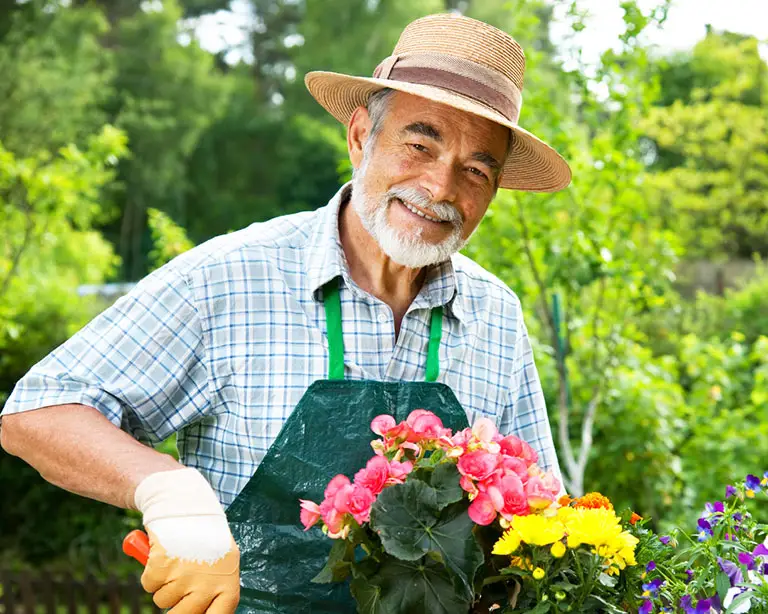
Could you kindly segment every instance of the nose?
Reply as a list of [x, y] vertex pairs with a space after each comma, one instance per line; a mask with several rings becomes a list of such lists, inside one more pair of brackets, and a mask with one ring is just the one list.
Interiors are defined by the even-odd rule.
[[428, 192], [431, 198], [435, 202], [446, 201], [450, 203], [454, 203], [458, 195], [458, 179], [454, 165], [446, 161], [435, 161], [425, 171], [421, 180], [421, 187]]

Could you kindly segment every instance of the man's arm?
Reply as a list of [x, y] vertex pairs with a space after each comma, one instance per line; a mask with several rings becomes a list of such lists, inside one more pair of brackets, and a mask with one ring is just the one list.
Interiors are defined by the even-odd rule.
[[57, 405], [4, 416], [0, 430], [0, 444], [8, 453], [19, 457], [39, 472], [43, 478], [57, 486], [74, 493], [120, 507], [135, 509], [134, 496], [136, 488], [142, 480], [152, 473], [183, 468], [174, 458], [142, 444], [114, 425], [94, 408], [78, 404]]
[[239, 601], [239, 550], [232, 537], [222, 505], [207, 479], [195, 469], [186, 467], [140, 442], [157, 443], [207, 415], [211, 407], [204, 326], [186, 278], [170, 265], [155, 272], [30, 370], [15, 387], [4, 408], [0, 436], [3, 448], [27, 461], [48, 481], [70, 491], [119, 506], [140, 510], [150, 540], [150, 552], [141, 583], [161, 609], [173, 607], [174, 614], [231, 614]]

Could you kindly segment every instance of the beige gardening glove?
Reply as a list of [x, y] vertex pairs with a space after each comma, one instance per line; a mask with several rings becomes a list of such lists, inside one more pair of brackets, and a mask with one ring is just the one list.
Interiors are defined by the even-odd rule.
[[240, 595], [239, 550], [231, 534], [223, 508], [205, 478], [195, 469], [186, 468], [152, 474], [143, 480], [136, 489], [135, 504], [141, 512], [150, 543], [150, 553], [141, 581], [145, 590], [152, 593], [155, 604], [161, 608], [172, 608], [169, 614], [231, 614], [236, 610]]

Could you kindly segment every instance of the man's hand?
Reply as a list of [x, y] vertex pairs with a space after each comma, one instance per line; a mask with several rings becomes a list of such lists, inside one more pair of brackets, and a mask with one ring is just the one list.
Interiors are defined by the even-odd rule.
[[172, 608], [169, 614], [230, 614], [235, 611], [239, 600], [239, 550], [230, 532], [224, 511], [206, 480], [196, 469], [185, 469], [155, 473], [144, 479], [136, 489], [135, 500], [137, 508], [142, 512], [150, 543], [150, 553], [141, 581], [145, 590], [154, 594], [153, 599], [159, 608]]

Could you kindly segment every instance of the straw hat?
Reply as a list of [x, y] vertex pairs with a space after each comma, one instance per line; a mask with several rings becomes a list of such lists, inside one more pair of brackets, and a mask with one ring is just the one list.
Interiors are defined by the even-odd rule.
[[309, 72], [305, 78], [305, 84], [315, 99], [339, 121], [347, 125], [355, 108], [366, 105], [371, 94], [385, 87], [423, 97], [483, 117], [509, 128], [513, 133], [511, 151], [502, 170], [500, 184], [502, 188], [540, 192], [551, 192], [565, 188], [571, 181], [570, 167], [557, 152], [535, 136], [517, 125], [521, 108], [525, 58], [522, 48], [512, 37], [498, 29], [480, 21], [453, 14], [438, 14], [421, 18], [409, 24], [402, 33], [392, 55], [384, 59], [375, 70], [372, 78], [352, 76], [322, 71]]

